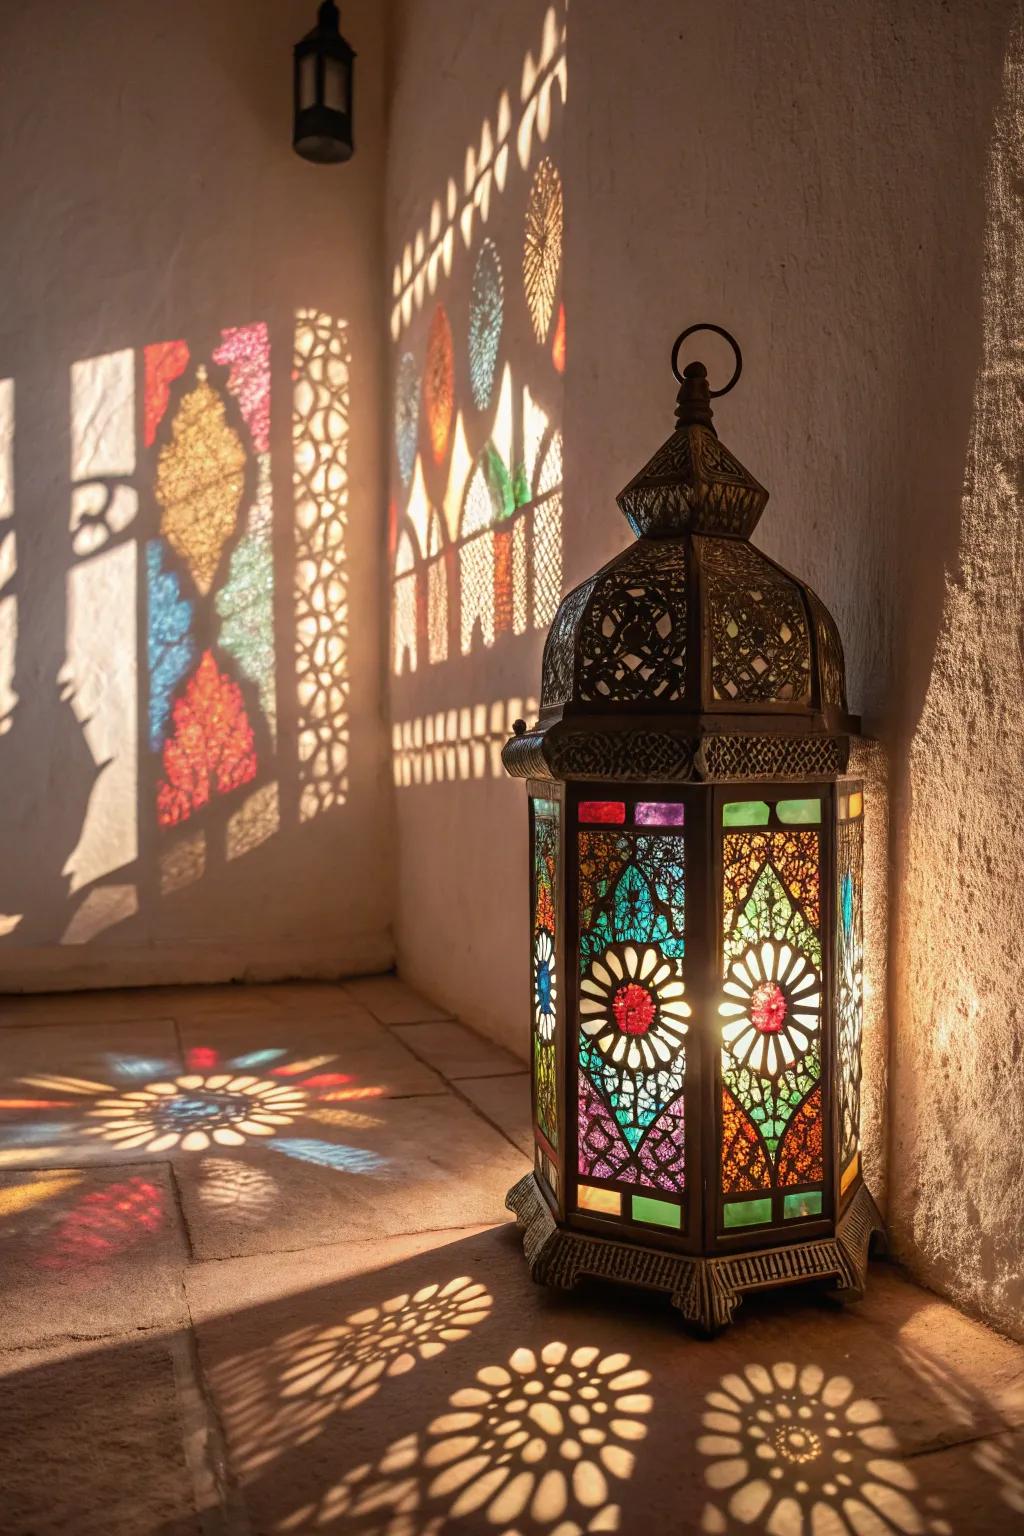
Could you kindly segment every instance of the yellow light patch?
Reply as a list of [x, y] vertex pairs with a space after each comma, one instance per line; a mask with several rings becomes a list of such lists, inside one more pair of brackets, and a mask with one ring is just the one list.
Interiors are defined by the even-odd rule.
[[52, 1177], [32, 1180], [25, 1183], [0, 1190], [0, 1216], [10, 1216], [72, 1188], [81, 1181], [81, 1174], [63, 1173]]
[[840, 1192], [842, 1196], [856, 1177], [859, 1170], [859, 1152], [856, 1152], [841, 1177]]
[[851, 794], [849, 800], [849, 819], [855, 819], [861, 816], [863, 809], [863, 793], [859, 791]]
[[580, 1184], [577, 1189], [577, 1209], [596, 1211], [604, 1214], [621, 1215], [621, 1195], [617, 1191]]

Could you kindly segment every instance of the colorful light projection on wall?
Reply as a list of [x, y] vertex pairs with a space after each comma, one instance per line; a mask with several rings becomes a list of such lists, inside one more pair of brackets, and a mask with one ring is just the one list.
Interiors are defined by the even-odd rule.
[[[271, 337], [264, 322], [223, 329], [204, 341], [180, 338], [75, 361], [70, 370], [70, 501], [67, 550], [65, 658], [58, 680], [82, 759], [74, 771], [84, 805], [62, 852], [61, 892], [77, 898], [62, 941], [84, 943], [136, 913], [148, 898], [172, 893], [201, 878], [210, 862], [240, 858], [276, 834], [283, 816], [305, 820], [345, 802], [348, 765], [347, 459], [349, 354], [347, 324], [311, 308], [296, 314], [292, 344], [293, 650], [278, 654], [274, 625], [285, 623], [274, 571], [290, 536], [274, 503], [271, 457]], [[15, 722], [15, 660], [18, 641], [13, 473], [14, 383], [0, 380], [0, 737]], [[286, 742], [279, 739], [278, 702], [281, 695], [297, 699]], [[0, 935], [16, 930], [21, 915], [0, 915]]]
[[270, 458], [270, 344], [267, 326], [259, 324], [222, 331], [220, 342], [204, 360], [182, 339], [144, 348], [144, 425], [148, 480], [155, 508], [158, 532], [146, 545], [149, 748], [159, 757], [155, 794], [157, 822], [166, 829], [185, 824], [215, 800], [253, 784], [272, 755], [276, 736], [273, 612], [274, 584]]
[[[566, 87], [564, 9], [552, 7], [546, 17], [539, 50], [524, 59], [518, 124], [507, 93], [467, 159], [461, 199], [454, 180], [432, 209], [428, 230], [412, 240], [396, 270], [392, 333], [396, 340], [392, 493], [389, 545], [393, 583], [391, 665], [398, 680], [437, 667], [454, 669], [466, 658], [528, 636], [550, 624], [562, 592], [562, 374], [565, 363], [565, 316], [561, 303], [563, 207], [562, 182], [552, 153]], [[429, 782], [411, 770], [405, 730], [395, 745], [396, 783]]]

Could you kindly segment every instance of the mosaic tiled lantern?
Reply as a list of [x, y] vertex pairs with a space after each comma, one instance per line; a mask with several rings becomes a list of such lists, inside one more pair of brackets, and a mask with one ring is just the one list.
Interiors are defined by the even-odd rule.
[[617, 498], [637, 540], [563, 600], [545, 645], [540, 716], [532, 729], [520, 721], [502, 756], [508, 773], [528, 780], [531, 851], [531, 1004], [535, 1169], [509, 1192], [535, 1280], [564, 1287], [590, 1275], [667, 1291], [688, 1321], [707, 1332], [726, 1324], [744, 1292], [819, 1278], [850, 1298], [862, 1293], [870, 1238], [882, 1225], [859, 1165], [864, 788], [845, 774], [856, 721], [846, 710], [843, 651], [834, 621], [812, 590], [748, 542], [769, 495], [717, 438], [709, 400], [734, 386], [741, 363], [724, 389], [712, 392], [699, 361], [678, 372], [679, 346], [672, 353], [679, 388], [676, 431]]

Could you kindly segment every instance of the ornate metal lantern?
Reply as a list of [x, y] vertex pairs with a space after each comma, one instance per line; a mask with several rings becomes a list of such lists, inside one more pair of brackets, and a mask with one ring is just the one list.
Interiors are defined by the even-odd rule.
[[294, 110], [293, 147], [301, 157], [317, 163], [346, 162], [353, 154], [353, 93], [355, 52], [339, 31], [339, 12], [334, 0], [324, 0], [319, 7], [317, 25], [294, 46]]
[[[815, 593], [748, 542], [769, 495], [717, 438], [709, 400], [732, 389], [742, 368], [739, 347], [720, 327], [695, 325], [676, 341], [671, 362], [679, 387], [676, 430], [617, 499], [638, 540], [563, 599], [545, 646], [540, 719], [530, 730], [520, 720], [502, 755], [507, 772], [528, 779], [531, 848], [533, 1097], [536, 1168], [509, 1192], [535, 1280], [567, 1287], [587, 1274], [668, 1291], [686, 1319], [707, 1332], [726, 1324], [745, 1291], [821, 1277], [848, 1297], [862, 1294], [870, 1235], [882, 1227], [861, 1175], [859, 1143], [863, 788], [844, 775], [857, 722], [846, 710], [843, 652], [835, 623]], [[678, 371], [680, 343], [694, 330], [718, 330], [735, 348], [736, 370], [725, 388], [711, 392], [700, 361]]]

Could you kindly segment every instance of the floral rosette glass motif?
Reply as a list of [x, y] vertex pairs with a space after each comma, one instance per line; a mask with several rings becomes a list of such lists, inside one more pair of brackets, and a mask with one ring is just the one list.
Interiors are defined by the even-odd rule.
[[[816, 827], [726, 829], [723, 834], [723, 992], [719, 1008], [722, 1050], [721, 1169], [725, 1227], [741, 1227], [792, 1216], [820, 1215], [824, 1175], [822, 1106], [820, 877], [821, 833]], [[744, 819], [743, 804], [725, 807], [731, 822]], [[800, 815], [820, 815], [820, 801], [806, 801]], [[767, 812], [765, 802], [751, 802], [750, 820]]]
[[580, 936], [578, 1126], [578, 1174], [583, 1179], [643, 1187], [679, 1195], [685, 1188], [684, 1093], [689, 1005], [685, 1000], [682, 973], [684, 917], [684, 844], [681, 835], [647, 836], [584, 830], [579, 833]]
[[537, 799], [534, 803], [533, 896], [533, 1017], [532, 1048], [535, 1118], [537, 1128], [552, 1150], [558, 1147], [558, 1106], [556, 1084], [556, 1029], [558, 990], [556, 950], [556, 903], [560, 805], [557, 801]]

